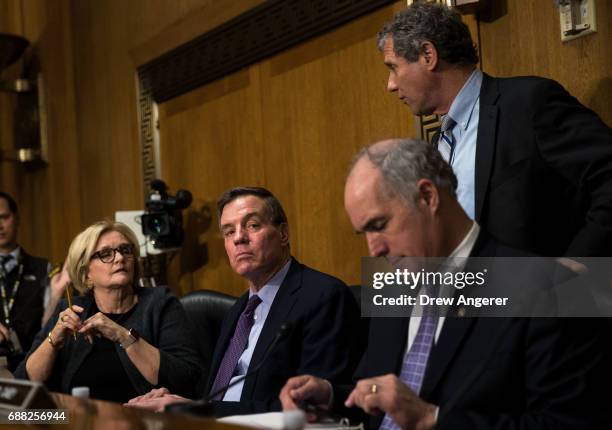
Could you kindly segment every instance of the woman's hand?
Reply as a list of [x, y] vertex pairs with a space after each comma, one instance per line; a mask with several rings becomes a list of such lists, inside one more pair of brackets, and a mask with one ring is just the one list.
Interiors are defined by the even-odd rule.
[[78, 305], [74, 305], [70, 308], [67, 308], [63, 311], [59, 313], [59, 317], [56, 324], [50, 333], [53, 344], [60, 346], [64, 344], [67, 337], [72, 335], [72, 333], [80, 330], [82, 326], [81, 320], [78, 314], [82, 313], [84, 309]]
[[79, 329], [79, 333], [84, 334], [91, 342], [94, 336], [102, 336], [114, 342], [118, 342], [120, 343], [126, 339], [128, 335], [128, 330], [113, 321], [101, 312], [99, 312], [86, 320]]
[[67, 287], [71, 282], [70, 275], [69, 277], [68, 269], [65, 263], [62, 270], [51, 278], [50, 285], [52, 298], [57, 298], [59, 301], [64, 294]]

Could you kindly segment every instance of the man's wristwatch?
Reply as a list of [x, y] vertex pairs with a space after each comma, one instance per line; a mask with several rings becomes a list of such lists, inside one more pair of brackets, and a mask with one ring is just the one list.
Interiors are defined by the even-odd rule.
[[134, 328], [130, 328], [128, 331], [128, 337], [124, 342], [120, 343], [119, 344], [121, 348], [126, 349], [140, 339], [140, 335], [139, 334]]

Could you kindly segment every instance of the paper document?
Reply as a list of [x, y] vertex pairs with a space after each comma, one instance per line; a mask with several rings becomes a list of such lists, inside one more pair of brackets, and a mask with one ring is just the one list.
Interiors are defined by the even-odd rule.
[[363, 429], [362, 425], [356, 427], [341, 423], [315, 423], [311, 424], [307, 423], [302, 428], [303, 421], [295, 423], [294, 417], [288, 416], [288, 412], [271, 412], [269, 413], [243, 415], [237, 415], [219, 418], [218, 421], [226, 423], [241, 425], [254, 428], [278, 430], [287, 429], [294, 429], [301, 428], [314, 430], [319, 429], [323, 430], [330, 429], [343, 429], [341, 430]]

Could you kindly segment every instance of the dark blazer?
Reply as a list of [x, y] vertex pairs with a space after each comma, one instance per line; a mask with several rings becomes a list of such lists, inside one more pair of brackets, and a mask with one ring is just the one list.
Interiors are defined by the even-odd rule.
[[[14, 370], [30, 348], [35, 337], [41, 328], [44, 309], [44, 297], [48, 282], [47, 272], [49, 262], [45, 259], [31, 256], [21, 247], [19, 263], [24, 265], [23, 271], [14, 304], [10, 314], [12, 327], [17, 334], [23, 351], [16, 353], [8, 353], [9, 369]], [[13, 286], [18, 276], [18, 266], [7, 275], [7, 283]], [[0, 305], [0, 314], [4, 325], [4, 311]], [[3, 343], [2, 347], [7, 346]]]
[[475, 218], [483, 228], [503, 243], [544, 256], [612, 256], [612, 130], [602, 122], [596, 114], [582, 105], [555, 81], [536, 77], [494, 78], [484, 74], [480, 95], [480, 110], [476, 151], [475, 194]]
[[[252, 368], [258, 364], [283, 323], [290, 322], [294, 325], [292, 331], [272, 349], [267, 361], [257, 373], [245, 380], [240, 402], [215, 402], [215, 412], [216, 416], [265, 412], [282, 409], [277, 397], [288, 378], [301, 374], [311, 374], [336, 382], [349, 382], [361, 352], [357, 350], [357, 339], [360, 334], [355, 329], [359, 323], [359, 311], [354, 297], [343, 282], [333, 277], [306, 267], [293, 259], [288, 272], [276, 295], [255, 348], [249, 367]], [[234, 332], [237, 321], [248, 300], [248, 292], [239, 298], [224, 320], [213, 357], [209, 381], [205, 395], [209, 393], [226, 349]]]
[[[599, 319], [590, 318], [580, 321], [576, 319], [528, 318], [462, 318], [455, 315], [446, 318], [438, 341], [431, 352], [420, 397], [440, 407], [436, 429], [520, 429], [563, 428], [587, 428], [587, 420], [596, 420], [599, 410], [594, 398], [598, 385], [604, 386], [601, 371], [603, 364], [601, 337], [597, 336]], [[392, 373], [399, 375], [406, 348], [409, 318], [372, 318], [367, 349], [355, 374], [355, 380]], [[481, 233], [472, 253], [473, 257], [520, 256], [521, 252], [503, 246]], [[368, 417], [368, 427], [374, 429], [380, 425], [383, 416]], [[347, 387], [337, 387], [338, 405], [347, 395]]]
[[[192, 340], [188, 335], [187, 325], [183, 309], [175, 296], [165, 287], [137, 288], [139, 300], [134, 311], [124, 323], [124, 327], [136, 329], [141, 337], [160, 350], [159, 386], [167, 387], [171, 392], [185, 396], [193, 396], [195, 383], [200, 376], [202, 366]], [[45, 383], [50, 390], [69, 393], [73, 377], [93, 347], [83, 336], [78, 336], [76, 342], [69, 337], [64, 347], [60, 349], [57, 355], [51, 376]], [[116, 343], [116, 352], [135, 390], [140, 394], [145, 394], [155, 387], [146, 380], [130, 360], [125, 351]], [[64, 298], [59, 304], [54, 315], [36, 337], [28, 355], [15, 372], [16, 378], [29, 379], [24, 365], [27, 358], [41, 343], [46, 341], [48, 332], [55, 326], [60, 312], [68, 306]], [[84, 320], [91, 316], [94, 305], [93, 295], [74, 297], [74, 304], [85, 308], [80, 319]]]

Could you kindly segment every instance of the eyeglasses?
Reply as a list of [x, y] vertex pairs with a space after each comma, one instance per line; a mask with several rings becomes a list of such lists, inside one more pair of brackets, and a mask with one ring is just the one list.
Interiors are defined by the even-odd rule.
[[115, 260], [116, 252], [118, 252], [125, 258], [129, 258], [133, 257], [134, 253], [134, 246], [131, 244], [123, 244], [116, 248], [104, 248], [92, 254], [91, 259], [97, 258], [104, 263], [111, 263]]

